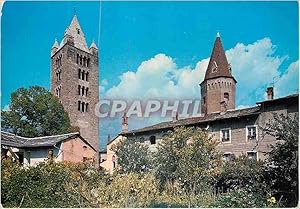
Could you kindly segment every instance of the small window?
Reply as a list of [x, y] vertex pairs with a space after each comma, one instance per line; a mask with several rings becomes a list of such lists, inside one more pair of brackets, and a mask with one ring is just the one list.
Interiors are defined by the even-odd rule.
[[78, 28], [76, 28], [77, 32], [77, 34], [80, 34], [80, 29]]
[[83, 157], [83, 163], [87, 162], [88, 160], [88, 158], [87, 157]]
[[150, 139], [150, 143], [151, 145], [156, 144], [156, 137], [155, 136], [151, 136]]
[[82, 102], [81, 105], [82, 105], [81, 110], [81, 112], [85, 112], [85, 102]]
[[88, 112], [89, 105], [90, 104], [86, 103], [85, 112]]
[[86, 75], [86, 81], [88, 81], [89, 72], [87, 72]]
[[78, 111], [81, 111], [81, 103], [82, 102], [78, 101]]
[[88, 92], [89, 88], [86, 88], [85, 94], [86, 98], [88, 96]]
[[78, 69], [78, 79], [81, 79], [81, 69]]
[[89, 67], [90, 65], [90, 58], [87, 59], [87, 63], [86, 67]]
[[85, 146], [84, 144], [83, 149], [86, 150], [87, 148], [86, 144]]
[[220, 132], [221, 136], [220, 139], [221, 137], [221, 142], [226, 143], [226, 142], [229, 143], [231, 142], [231, 132], [230, 128], [225, 128], [227, 129], [221, 129], [221, 134]]
[[81, 95], [84, 96], [85, 91], [85, 87], [83, 85], [82, 87], [81, 90], [82, 88]]
[[84, 80], [85, 78], [85, 71], [83, 70], [82, 72], [81, 79]]
[[233, 156], [232, 153], [228, 152], [229, 153], [224, 153], [223, 156], [223, 160], [227, 162], [228, 161], [232, 160]]
[[48, 158], [49, 160], [53, 160], [54, 154], [52, 149], [51, 149], [49, 150], [48, 151]]
[[229, 94], [230, 93], [226, 92], [224, 94], [224, 100], [226, 101], [227, 100], [228, 102], [229, 98]]
[[257, 140], [257, 128], [254, 124], [253, 126], [246, 126], [246, 136], [248, 141], [255, 140]]
[[255, 151], [248, 151], [247, 154], [247, 156], [249, 159], [257, 161], [257, 152]]
[[82, 86], [78, 85], [78, 95], [82, 94], [81, 93], [81, 87]]

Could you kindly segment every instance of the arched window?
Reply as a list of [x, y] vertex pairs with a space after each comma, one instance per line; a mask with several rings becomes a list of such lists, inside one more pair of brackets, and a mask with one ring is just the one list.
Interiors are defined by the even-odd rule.
[[86, 66], [86, 57], [84, 55], [83, 62], [83, 66]]
[[83, 70], [82, 72], [81, 79], [84, 80], [85, 78], [85, 71]]
[[89, 104], [87, 103], [86, 103], [85, 112], [89, 112], [88, 111]]
[[85, 102], [83, 102], [81, 103], [82, 107], [81, 111], [84, 112], [85, 112]]
[[87, 72], [86, 75], [86, 81], [88, 81], [89, 72]]
[[87, 63], [86, 67], [89, 67], [90, 65], [90, 58], [87, 59]]
[[156, 137], [154, 136], [150, 136], [150, 144], [156, 144]]
[[88, 96], [88, 92], [89, 88], [86, 88], [85, 96], [87, 97]]
[[81, 79], [81, 69], [78, 69], [78, 79]]
[[85, 91], [85, 87], [83, 85], [82, 87], [81, 96], [84, 96]]
[[78, 101], [78, 111], [81, 111], [81, 103], [82, 102]]
[[229, 94], [230, 93], [226, 92], [224, 94], [224, 101], [227, 102], [229, 101]]
[[82, 86], [78, 85], [78, 95], [82, 94], [81, 93], [81, 87]]

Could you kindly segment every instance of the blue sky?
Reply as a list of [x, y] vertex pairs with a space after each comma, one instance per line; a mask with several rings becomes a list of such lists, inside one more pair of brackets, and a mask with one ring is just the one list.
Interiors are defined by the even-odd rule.
[[[135, 92], [137, 96], [146, 90], [142, 79], [133, 86], [126, 83], [128, 75], [135, 76], [138, 80], [143, 71], [140, 63], [144, 62], [150, 66], [159, 63], [163, 71], [180, 76], [183, 71], [191, 77], [199, 79], [189, 83], [194, 86], [184, 86], [183, 95], [189, 87], [194, 89], [194, 93], [187, 94], [195, 99], [200, 91], [195, 83], [200, 83], [204, 71], [203, 67], [209, 58], [216, 34], [219, 31], [229, 60], [233, 67], [233, 73], [238, 81], [237, 88], [237, 106], [241, 107], [254, 105], [256, 101], [264, 98], [264, 89], [271, 83], [274, 76], [278, 77], [275, 89], [278, 97], [297, 92], [298, 86], [298, 29], [298, 2], [102, 2], [100, 44], [100, 82], [103, 97], [120, 96], [120, 90], [131, 96]], [[6, 2], [3, 7], [2, 14], [2, 44], [1, 105], [3, 109], [10, 101], [10, 94], [18, 88], [34, 85], [40, 85], [50, 89], [50, 49], [56, 37], [60, 41], [74, 13], [74, 6], [89, 46], [93, 38], [98, 43], [99, 19], [99, 2]], [[106, 134], [116, 135], [120, 130], [120, 121], [115, 119], [109, 122], [104, 121], [101, 127], [101, 144], [105, 144]], [[163, 89], [165, 79], [152, 83], [152, 88]], [[146, 121], [129, 124], [129, 128], [137, 128], [152, 122]], [[172, 63], [173, 69], [165, 69], [164, 63]], [[106, 129], [107, 124], [115, 128]], [[168, 95], [179, 96], [172, 92]], [[178, 83], [174, 92], [180, 87]]]

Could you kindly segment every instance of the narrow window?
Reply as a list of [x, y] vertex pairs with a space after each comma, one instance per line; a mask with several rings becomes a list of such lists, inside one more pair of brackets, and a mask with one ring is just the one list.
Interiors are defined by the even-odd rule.
[[80, 65], [82, 65], [82, 56], [80, 54]]
[[221, 129], [221, 141], [224, 142], [230, 142], [231, 141], [231, 137], [230, 130], [229, 128], [225, 129]]
[[82, 86], [81, 96], [84, 96], [85, 88], [86, 87]]
[[78, 69], [78, 79], [81, 79], [81, 69]]
[[89, 112], [88, 111], [89, 104], [87, 103], [86, 103], [85, 112]]
[[86, 75], [86, 81], [88, 81], [89, 72], [87, 72]]
[[85, 96], [87, 97], [88, 96], [88, 92], [89, 88], [86, 88], [86, 91]]
[[76, 63], [79, 64], [79, 54], [77, 52], [77, 56]]
[[84, 80], [85, 78], [85, 71], [83, 69], [81, 79]]
[[203, 104], [206, 104], [206, 97], [204, 95], [203, 100]]
[[85, 102], [82, 102], [81, 104], [82, 106], [81, 109], [82, 107], [81, 111], [84, 112], [85, 112]]
[[114, 170], [116, 167], [116, 158], [114, 154], [112, 157], [113, 167]]
[[82, 102], [78, 101], [78, 111], [81, 111], [81, 103]]
[[225, 92], [224, 95], [224, 100], [226, 104], [228, 104], [229, 98], [229, 93]]
[[156, 137], [155, 136], [151, 136], [150, 139], [150, 143], [151, 145], [156, 144]]
[[86, 57], [84, 55], [83, 62], [83, 66], [86, 66]]
[[91, 66], [90, 65], [90, 58], [88, 58], [87, 61], [87, 67]]
[[80, 29], [78, 28], [76, 28], [77, 32], [77, 34], [80, 34]]
[[81, 93], [81, 87], [82, 86], [78, 85], [78, 95], [82, 94]]

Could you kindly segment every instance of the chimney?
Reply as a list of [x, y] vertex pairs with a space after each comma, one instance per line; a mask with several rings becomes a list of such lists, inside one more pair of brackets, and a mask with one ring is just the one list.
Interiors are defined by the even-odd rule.
[[128, 132], [128, 116], [127, 118], [126, 113], [125, 111], [122, 117], [122, 132]]
[[[173, 115], [173, 119], [172, 122], [174, 122], [178, 121], [178, 114], [177, 110], [174, 117]], [[174, 116], [174, 111], [173, 114]]]
[[266, 93], [267, 91], [267, 96], [268, 100], [273, 100], [274, 96], [273, 87], [268, 87]]

